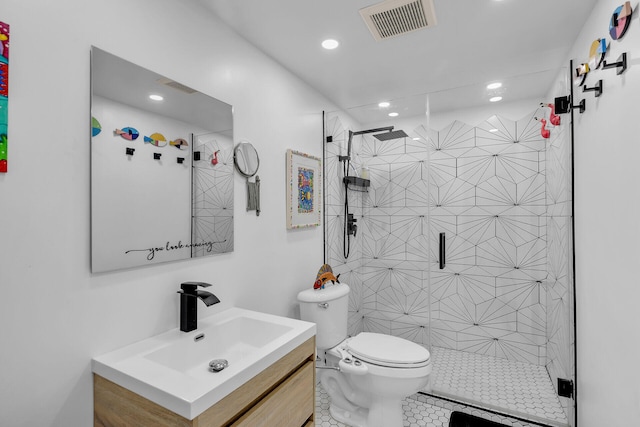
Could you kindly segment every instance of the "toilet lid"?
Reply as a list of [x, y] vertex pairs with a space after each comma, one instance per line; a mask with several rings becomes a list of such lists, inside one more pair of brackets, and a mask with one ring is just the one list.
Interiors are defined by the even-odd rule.
[[383, 366], [408, 368], [425, 366], [430, 363], [430, 354], [428, 350], [420, 345], [402, 338], [376, 333], [362, 332], [356, 336], [347, 340], [347, 349], [351, 355], [366, 362]]

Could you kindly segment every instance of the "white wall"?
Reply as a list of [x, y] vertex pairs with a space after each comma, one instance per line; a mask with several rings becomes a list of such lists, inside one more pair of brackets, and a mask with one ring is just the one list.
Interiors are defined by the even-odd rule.
[[[636, 271], [640, 257], [640, 174], [638, 166], [640, 155], [638, 106], [640, 89], [640, 32], [637, 9], [626, 37], [612, 42], [607, 61], [615, 61], [621, 52], [627, 51], [630, 67], [623, 75], [617, 76], [615, 70], [598, 70], [588, 77], [587, 84], [592, 87], [599, 78], [604, 82], [604, 93], [597, 99], [590, 93], [576, 92], [576, 101], [586, 98], [586, 112], [581, 115], [576, 111], [575, 134], [575, 194], [577, 317], [578, 397], [578, 423], [579, 427], [625, 426], [638, 425], [640, 417], [640, 343], [638, 329], [640, 325], [640, 289]], [[591, 42], [600, 37], [608, 37], [609, 20], [615, 8], [624, 2], [618, 0], [599, 0], [572, 49], [571, 57], [582, 62], [587, 62]], [[636, 9], [637, 2], [631, 2]]]
[[[9, 174], [0, 174], [0, 426], [88, 426], [92, 424], [92, 387], [90, 361], [93, 356], [178, 326], [178, 288], [181, 281], [198, 280], [209, 282], [222, 303], [211, 307], [199, 306], [201, 317], [233, 305], [294, 317], [297, 291], [310, 286], [322, 261], [322, 228], [285, 231], [285, 152], [288, 147], [321, 157], [322, 112], [336, 107], [228, 30], [214, 17], [187, 0], [68, 0], [64, 2], [7, 0], [2, 5], [0, 20], [11, 25], [9, 128]], [[245, 212], [245, 179], [235, 176], [235, 253], [102, 274], [90, 274], [89, 91], [90, 48], [92, 44], [235, 106], [235, 140], [249, 140], [257, 146], [261, 159], [262, 213]]]

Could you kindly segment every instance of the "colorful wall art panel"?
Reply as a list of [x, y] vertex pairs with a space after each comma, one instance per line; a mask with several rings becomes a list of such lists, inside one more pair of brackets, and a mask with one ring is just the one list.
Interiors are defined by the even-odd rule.
[[8, 96], [9, 74], [9, 25], [0, 21], [0, 173], [6, 173], [8, 169], [8, 160], [7, 156], [8, 146]]

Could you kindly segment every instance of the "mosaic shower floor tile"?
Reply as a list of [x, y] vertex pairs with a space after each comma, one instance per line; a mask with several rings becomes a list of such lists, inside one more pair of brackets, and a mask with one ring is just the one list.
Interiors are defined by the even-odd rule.
[[433, 368], [431, 380], [431, 393], [500, 412], [559, 427], [568, 425], [568, 421], [545, 367], [483, 355], [437, 347], [432, 347]]

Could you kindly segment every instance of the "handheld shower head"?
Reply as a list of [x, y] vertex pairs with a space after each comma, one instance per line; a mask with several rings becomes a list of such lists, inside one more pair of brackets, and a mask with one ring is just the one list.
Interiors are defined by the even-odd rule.
[[352, 140], [354, 133], [353, 131], [349, 130], [348, 141], [347, 148], [347, 152], [346, 156], [348, 160], [350, 159], [352, 146]]

